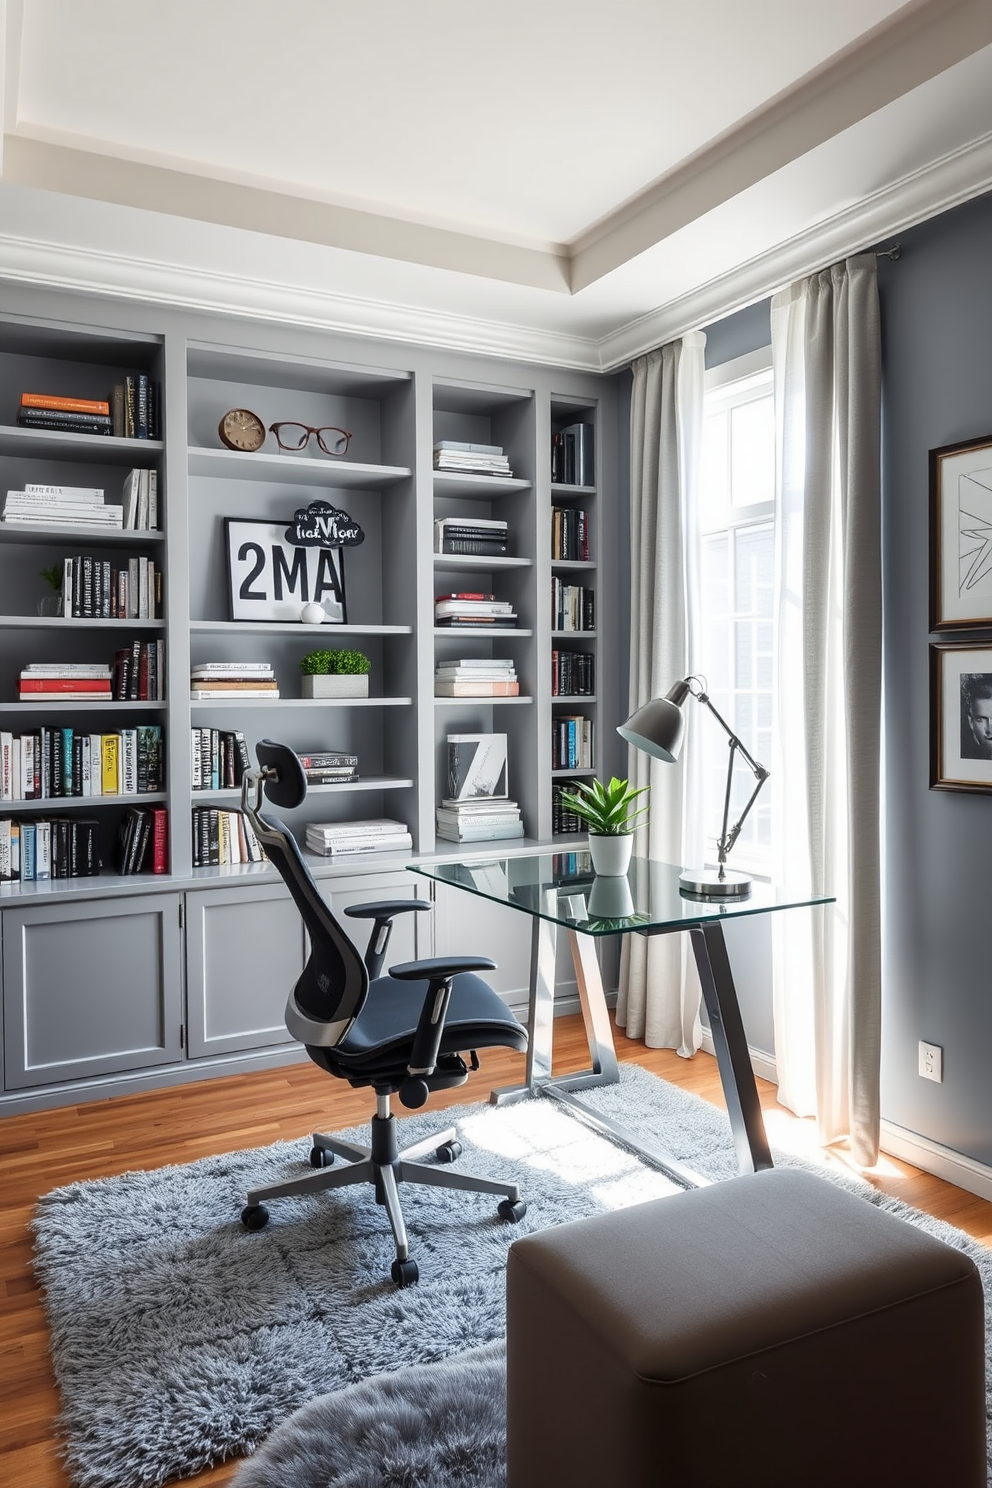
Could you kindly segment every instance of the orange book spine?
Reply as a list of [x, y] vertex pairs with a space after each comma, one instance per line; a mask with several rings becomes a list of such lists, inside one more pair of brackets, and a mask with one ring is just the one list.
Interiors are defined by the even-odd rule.
[[110, 415], [110, 406], [108, 401], [77, 399], [24, 392], [21, 396], [21, 406], [62, 411], [79, 412], [103, 415]]

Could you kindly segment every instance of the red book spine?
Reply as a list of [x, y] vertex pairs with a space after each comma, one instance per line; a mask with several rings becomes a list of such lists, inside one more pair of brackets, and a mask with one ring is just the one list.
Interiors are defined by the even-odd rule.
[[167, 809], [162, 807], [152, 809], [153, 824], [152, 833], [152, 872], [156, 874], [164, 874], [167, 870]]
[[19, 683], [19, 692], [48, 693], [103, 692], [110, 696], [110, 682], [108, 678], [20, 678]]

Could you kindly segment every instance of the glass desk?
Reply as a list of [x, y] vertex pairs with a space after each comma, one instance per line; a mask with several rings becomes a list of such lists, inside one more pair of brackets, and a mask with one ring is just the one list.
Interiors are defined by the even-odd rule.
[[[832, 903], [832, 896], [794, 896], [756, 882], [748, 898], [724, 901], [690, 898], [679, 891], [680, 866], [634, 857], [627, 875], [618, 879], [594, 876], [587, 851], [410, 865], [410, 871], [532, 916], [532, 929], [526, 1079], [523, 1085], [493, 1091], [491, 1099], [497, 1104], [535, 1094], [549, 1095], [569, 1107], [582, 1119], [639, 1151], [682, 1184], [698, 1185], [702, 1180], [670, 1154], [648, 1147], [620, 1126], [592, 1111], [575, 1092], [619, 1080], [619, 1071], [596, 949], [596, 938], [631, 933], [654, 935], [688, 930], [700, 979], [741, 1172], [760, 1170], [772, 1165], [723, 930], [724, 924], [733, 919]], [[589, 1070], [562, 1076], [552, 1076], [553, 1011], [558, 930], [568, 936], [591, 1061]]]

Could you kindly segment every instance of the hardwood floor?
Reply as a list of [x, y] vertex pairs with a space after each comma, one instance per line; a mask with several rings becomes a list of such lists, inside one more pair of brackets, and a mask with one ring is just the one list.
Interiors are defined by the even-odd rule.
[[[175, 1163], [364, 1122], [370, 1114], [370, 1096], [332, 1080], [309, 1063], [0, 1120], [0, 1180], [3, 1197], [0, 1238], [0, 1483], [26, 1488], [68, 1488], [69, 1480], [58, 1460], [54, 1429], [59, 1402], [48, 1358], [46, 1323], [31, 1267], [30, 1219], [38, 1196], [68, 1182]], [[984, 1243], [992, 1245], [992, 1204], [895, 1159], [884, 1158], [870, 1180], [880, 1188], [959, 1227]], [[715, 1060], [703, 1053], [686, 1062], [667, 1050], [650, 1050], [616, 1031], [617, 1054], [719, 1105], [723, 1101]], [[487, 1098], [491, 1086], [514, 1083], [522, 1078], [523, 1057], [493, 1050], [468, 1085], [433, 1098], [434, 1108]], [[775, 1087], [758, 1081], [771, 1142], [816, 1154], [810, 1123], [797, 1121], [775, 1103]], [[581, 1068], [587, 1061], [579, 1017], [557, 1021], [555, 1071]], [[231, 1462], [190, 1480], [198, 1488], [216, 1488], [232, 1479], [237, 1463]]]

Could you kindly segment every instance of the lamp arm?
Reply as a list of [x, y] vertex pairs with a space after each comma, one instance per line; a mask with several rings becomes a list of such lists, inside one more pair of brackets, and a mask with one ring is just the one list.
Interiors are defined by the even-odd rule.
[[[742, 742], [725, 721], [704, 691], [693, 693], [698, 700], [707, 706], [727, 735], [729, 742], [729, 755], [722, 829], [718, 844], [718, 866], [722, 877], [728, 855], [737, 841], [744, 823], [754, 804], [759, 793], [769, 774], [768, 770], [753, 758]], [[754, 774], [756, 783], [750, 797], [735, 824], [728, 830], [729, 813], [735, 757], [739, 752]]]

